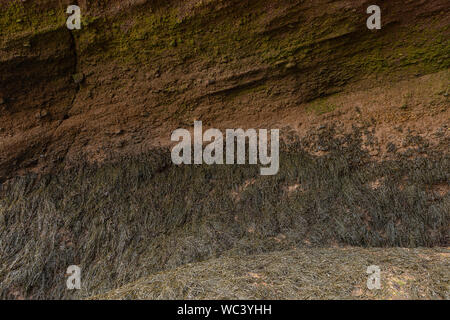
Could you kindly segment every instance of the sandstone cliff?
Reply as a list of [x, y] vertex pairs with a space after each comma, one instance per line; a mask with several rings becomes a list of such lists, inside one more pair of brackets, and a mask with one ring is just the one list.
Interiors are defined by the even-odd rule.
[[[0, 296], [16, 298], [77, 298], [103, 293], [153, 273], [212, 258], [324, 246], [405, 247], [440, 247], [449, 245], [449, 90], [449, 4], [448, 0], [419, 1], [385, 1], [381, 4], [383, 29], [370, 31], [366, 26], [368, 1], [320, 0], [315, 1], [215, 0], [170, 1], [147, 0], [77, 1], [83, 15], [81, 30], [70, 31], [65, 27], [67, 1], [0, 1], [0, 263]], [[263, 179], [253, 166], [174, 166], [170, 161], [170, 133], [177, 128], [191, 128], [195, 120], [202, 120], [206, 128], [280, 128], [283, 141], [280, 175]], [[82, 291], [70, 292], [65, 289], [64, 271], [70, 264], [81, 264], [86, 281]], [[436, 289], [442, 299], [449, 291]]]

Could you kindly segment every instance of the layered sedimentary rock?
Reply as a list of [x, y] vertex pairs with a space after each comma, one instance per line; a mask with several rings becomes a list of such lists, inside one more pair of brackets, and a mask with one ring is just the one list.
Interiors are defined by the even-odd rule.
[[[0, 296], [11, 298], [81, 298], [105, 292], [154, 273], [213, 258], [226, 259], [265, 252], [289, 256], [293, 248], [352, 246], [375, 247], [444, 247], [449, 245], [449, 89], [449, 1], [389, 1], [382, 4], [382, 30], [367, 30], [366, 23], [369, 1], [77, 1], [82, 11], [82, 30], [69, 31], [66, 27], [66, 7], [73, 1], [0, 1], [0, 6], [0, 262]], [[279, 173], [271, 177], [261, 177], [256, 166], [174, 166], [170, 160], [170, 133], [177, 128], [192, 129], [195, 120], [201, 120], [205, 128], [253, 128], [280, 129], [282, 141]], [[67, 291], [64, 274], [69, 265], [81, 265], [84, 274], [82, 291]], [[434, 296], [428, 288], [417, 297], [445, 297], [446, 290], [432, 282]], [[430, 249], [430, 263], [441, 253]], [[354, 252], [364, 261], [366, 253], [359, 249]], [[360, 297], [374, 297], [363, 292]]]

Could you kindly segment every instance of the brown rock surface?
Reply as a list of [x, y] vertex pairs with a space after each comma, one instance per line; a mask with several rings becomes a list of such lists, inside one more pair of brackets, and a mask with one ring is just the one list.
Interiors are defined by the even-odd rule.
[[[448, 69], [448, 0], [433, 1], [389, 2], [382, 5], [383, 29], [376, 32], [368, 31], [365, 25], [367, 1], [283, 1], [275, 3], [264, 1], [174, 1], [166, 2], [144, 1], [110, 1], [107, 5], [82, 0], [83, 26], [81, 31], [70, 32], [65, 27], [65, 2], [45, 1], [18, 3], [12, 10], [10, 2], [2, 1], [0, 44], [0, 128], [0, 179], [29, 171], [44, 172], [87, 160], [93, 162], [114, 158], [121, 154], [136, 154], [168, 143], [171, 131], [181, 126], [192, 126], [194, 118], [202, 120], [206, 126], [227, 127], [292, 126], [301, 123], [300, 133], [308, 132], [309, 124], [327, 121], [326, 116], [308, 112], [305, 103], [314, 99], [336, 93], [350, 93], [343, 100], [348, 108], [339, 112], [351, 114], [343, 117], [348, 124], [359, 121], [351, 100], [355, 91], [371, 94], [370, 88], [379, 87], [384, 91], [395, 87], [421, 83], [421, 78], [397, 86], [396, 81]], [[367, 110], [362, 110], [364, 120], [371, 114], [377, 119], [377, 125], [391, 127], [391, 121], [414, 125], [422, 121], [433, 122], [431, 130], [438, 128], [448, 119], [448, 98], [421, 91], [414, 106], [404, 112], [391, 105], [392, 98], [378, 99], [375, 107], [370, 96], [364, 97]], [[423, 95], [433, 101], [433, 114], [430, 120], [422, 119], [422, 113], [430, 113], [429, 107], [420, 101]], [[115, 149], [119, 138], [114, 132], [118, 126], [123, 130], [119, 140], [127, 142], [123, 148]], [[448, 85], [448, 73], [443, 73], [435, 87]], [[395, 120], [387, 119], [392, 107], [399, 116]], [[49, 110], [46, 117], [34, 117], [42, 109]], [[385, 129], [380, 129], [377, 134], [384, 135]], [[176, 41], [177, 46], [170, 46], [171, 41]]]

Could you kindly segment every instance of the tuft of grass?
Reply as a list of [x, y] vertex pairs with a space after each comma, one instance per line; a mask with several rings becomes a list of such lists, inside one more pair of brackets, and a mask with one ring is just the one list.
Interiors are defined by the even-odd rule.
[[[16, 294], [32, 299], [81, 298], [102, 293], [156, 272], [220, 256], [227, 253], [239, 256], [299, 248], [334, 246], [389, 247], [420, 247], [449, 246], [448, 227], [450, 220], [450, 195], [426, 192], [428, 185], [448, 184], [450, 180], [450, 159], [448, 155], [426, 151], [427, 157], [403, 157], [399, 153], [397, 160], [372, 162], [362, 145], [362, 132], [357, 129], [348, 135], [336, 135], [333, 126], [311, 133], [309, 138], [282, 145], [280, 174], [273, 176], [259, 176], [259, 166], [210, 166], [204, 165], [172, 166], [169, 150], [156, 150], [151, 154], [127, 158], [101, 166], [84, 166], [41, 177], [30, 175], [18, 177], [3, 185], [0, 200], [0, 297], [13, 299]], [[83, 289], [75, 292], [66, 290], [64, 273], [68, 265], [80, 265], [83, 273]], [[305, 151], [317, 145], [329, 151], [323, 156], [314, 156]], [[411, 148], [417, 143], [427, 150], [421, 142], [411, 139]], [[372, 181], [380, 181], [374, 188]]]

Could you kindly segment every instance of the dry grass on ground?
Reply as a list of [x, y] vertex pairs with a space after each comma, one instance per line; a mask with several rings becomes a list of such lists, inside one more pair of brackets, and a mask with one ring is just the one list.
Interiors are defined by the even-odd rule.
[[[367, 249], [351, 247], [345, 248], [298, 249], [250, 256], [230, 256], [198, 263], [188, 264], [175, 269], [158, 273], [102, 295], [97, 296], [92, 299], [449, 299], [450, 291], [450, 250], [446, 248], [422, 249], [387, 248]], [[368, 290], [366, 284], [368, 276], [365, 271], [369, 265], [378, 265], [381, 269], [381, 290]]]
[[[450, 195], [446, 192], [449, 179], [449, 156], [429, 150], [424, 141], [410, 138], [420, 144], [409, 146], [413, 155], [422, 150], [427, 156], [419, 155], [410, 160], [409, 154], [395, 153], [396, 160], [373, 162], [362, 146], [362, 135], [371, 137], [369, 130], [361, 129], [350, 135], [339, 135], [336, 127], [318, 129], [314, 134], [282, 148], [279, 174], [271, 177], [261, 177], [257, 166], [175, 166], [170, 163], [169, 152], [162, 150], [136, 158], [130, 158], [100, 167], [86, 166], [52, 175], [18, 177], [3, 185], [0, 196], [0, 296], [4, 298], [51, 299], [81, 299], [101, 294], [162, 271], [227, 255], [242, 256], [316, 247], [449, 247]], [[75, 292], [66, 290], [64, 275], [68, 265], [77, 264], [83, 269], [83, 288]], [[328, 150], [326, 155], [315, 157], [305, 152], [303, 148], [315, 146]], [[325, 257], [324, 262], [339, 261], [332, 257]], [[310, 266], [311, 274], [317, 274], [316, 266]], [[297, 263], [279, 263], [289, 268]], [[288, 286], [284, 295], [290, 296]], [[408, 264], [407, 259], [399, 259], [403, 263]]]

